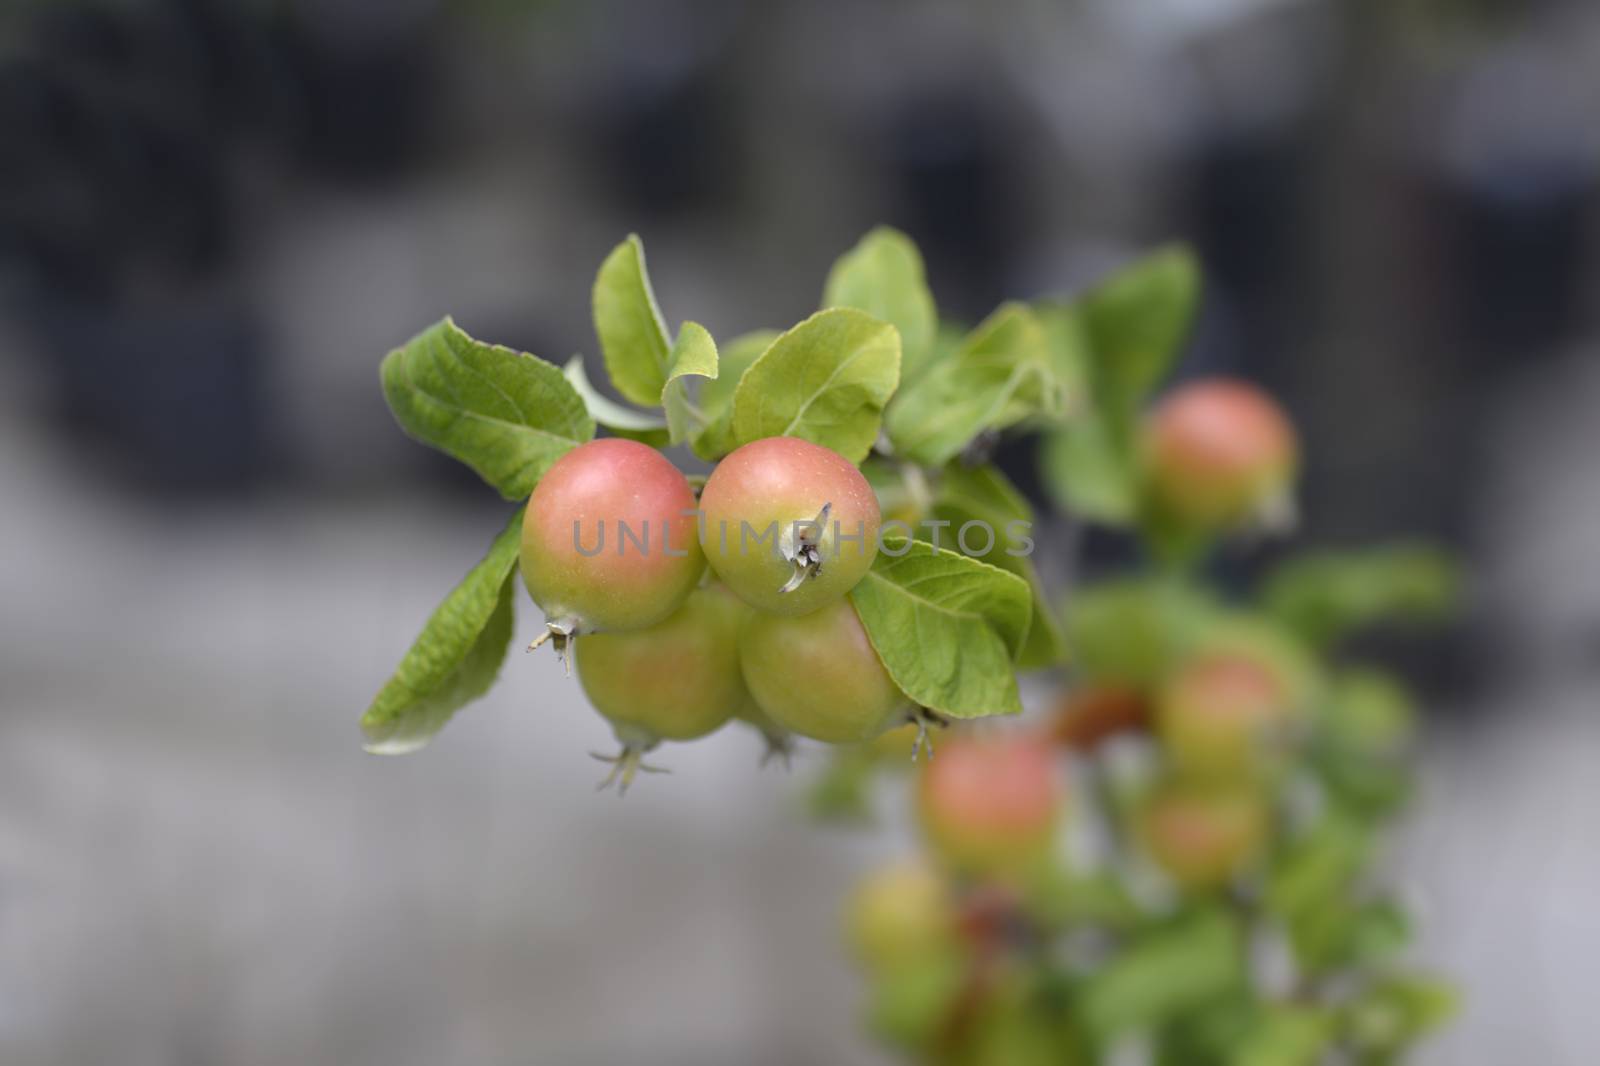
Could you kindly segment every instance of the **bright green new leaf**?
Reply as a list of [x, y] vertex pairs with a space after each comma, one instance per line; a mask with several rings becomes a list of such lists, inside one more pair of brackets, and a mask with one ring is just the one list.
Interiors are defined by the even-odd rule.
[[1151, 1030], [1226, 995], [1246, 979], [1242, 938], [1236, 925], [1222, 910], [1206, 910], [1145, 934], [1086, 981], [1077, 1000], [1082, 1018], [1098, 1040], [1108, 1041], [1124, 1033]]
[[895, 326], [900, 333], [902, 348], [901, 380], [908, 383], [920, 374], [932, 356], [937, 317], [934, 301], [926, 283], [923, 260], [915, 244], [906, 234], [888, 227], [875, 227], [833, 265], [825, 285], [822, 308], [847, 307], [858, 309]]
[[1118, 445], [1112, 428], [1098, 412], [1087, 412], [1041, 438], [1040, 459], [1043, 483], [1051, 498], [1066, 512], [1076, 517], [1109, 525], [1126, 526], [1137, 517], [1139, 497], [1137, 469], [1130, 455]]
[[840, 308], [818, 312], [777, 338], [742, 376], [733, 397], [732, 435], [735, 446], [766, 437], [793, 436], [828, 447], [859, 464], [877, 440], [883, 409], [899, 382], [900, 342], [896, 328], [860, 311]]
[[781, 334], [774, 330], [757, 330], [737, 337], [723, 345], [719, 353], [719, 372], [717, 377], [703, 381], [699, 391], [699, 409], [703, 425], [690, 435], [691, 449], [703, 460], [714, 462], [733, 450], [732, 417], [733, 396], [742, 376]]
[[687, 394], [685, 377], [694, 376], [710, 380], [717, 379], [719, 372], [717, 347], [710, 333], [696, 322], [688, 321], [683, 324], [669, 357], [667, 376], [660, 399], [666, 413], [672, 445], [684, 442], [703, 422], [703, 415], [691, 402]]
[[402, 428], [410, 435], [468, 464], [507, 499], [527, 498], [542, 475], [564, 452], [593, 438], [596, 427], [580, 396], [558, 368], [531, 356], [474, 340], [447, 317], [387, 356], [380, 367], [385, 398]]
[[1030, 554], [1034, 545], [1032, 508], [1024, 497], [994, 465], [969, 468], [954, 463], [944, 471], [933, 506], [932, 521], [949, 523], [948, 527], [919, 527], [918, 536], [930, 540], [937, 531], [939, 546], [948, 547], [1011, 572], [1029, 583], [1032, 596], [1032, 612], [1027, 638], [1017, 662], [1019, 670], [1040, 669], [1060, 662], [1065, 652], [1060, 624], [1055, 618]]
[[631, 402], [646, 406], [659, 404], [668, 376], [672, 346], [648, 278], [642, 242], [632, 234], [609, 254], [598, 271], [592, 294], [594, 322], [608, 374], [618, 391]]
[[873, 646], [896, 685], [917, 703], [957, 719], [1021, 712], [1013, 667], [1029, 627], [1030, 593], [1025, 581], [1013, 574], [950, 551], [888, 535], [875, 563], [850, 595]]
[[[1080, 518], [1122, 527], [1134, 521], [1138, 507], [1138, 467], [1131, 440], [1119, 431], [1097, 405], [1083, 405], [1072, 418], [1042, 438], [1041, 463], [1044, 487], [1062, 509]], [[1033, 305], [1057, 373], [1072, 397], [1093, 395], [1093, 352], [1084, 314], [1076, 305], [1045, 301]]]
[[522, 515], [518, 510], [492, 544], [488, 553], [441, 603], [361, 719], [366, 751], [381, 754], [404, 754], [422, 748], [462, 706], [483, 696], [495, 682], [513, 632], [513, 608]]
[[931, 367], [896, 399], [887, 416], [887, 427], [896, 455], [927, 465], [942, 465], [961, 453], [974, 438], [986, 430], [1001, 430], [1036, 415], [1058, 420], [1068, 415], [1070, 398], [1059, 378], [1040, 323], [1026, 305], [1009, 303], [1002, 306], [972, 332], [954, 354]]
[[639, 410], [617, 403], [598, 391], [587, 376], [582, 357], [575, 355], [563, 368], [564, 375], [581, 397], [594, 421], [618, 435], [657, 447], [663, 447], [669, 442], [665, 416]]
[[1177, 245], [1165, 247], [1132, 263], [1086, 294], [1078, 303], [1091, 350], [1090, 374], [1096, 398], [1115, 420], [1129, 419], [1171, 368], [1190, 329], [1199, 300], [1201, 272], [1190, 249]]

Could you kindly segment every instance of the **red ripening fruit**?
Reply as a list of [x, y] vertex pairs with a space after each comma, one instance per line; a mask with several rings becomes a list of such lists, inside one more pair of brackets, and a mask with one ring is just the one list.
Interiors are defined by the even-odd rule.
[[1058, 743], [1075, 750], [1089, 751], [1114, 735], [1146, 729], [1149, 718], [1147, 702], [1143, 694], [1134, 688], [1108, 684], [1086, 687], [1070, 692], [1062, 699], [1050, 729]]
[[964, 735], [947, 740], [921, 774], [918, 784], [917, 805], [921, 826], [933, 850], [954, 870], [976, 876], [1021, 873], [1050, 854], [1066, 793], [1052, 747], [1045, 738], [1021, 733]]
[[610, 722], [625, 750], [618, 763], [625, 787], [639, 756], [663, 740], [692, 740], [716, 730], [750, 700], [739, 668], [738, 637], [751, 612], [749, 608], [719, 585], [695, 589], [680, 608], [666, 620], [648, 629], [622, 633], [603, 632], [587, 636], [576, 644], [575, 656], [580, 683], [593, 706]]
[[1291, 423], [1275, 400], [1253, 384], [1227, 379], [1208, 379], [1184, 385], [1172, 391], [1152, 412], [1145, 429], [1146, 456], [1153, 500], [1162, 511], [1184, 525], [1219, 531], [1258, 520], [1280, 519], [1290, 503], [1288, 495], [1298, 462], [1298, 443]]
[[1248, 774], [1263, 767], [1285, 744], [1293, 719], [1292, 697], [1276, 673], [1265, 664], [1243, 653], [1215, 652], [1189, 660], [1164, 684], [1157, 698], [1157, 730], [1163, 746], [1177, 771], [1187, 776], [1217, 779]]
[[562, 456], [539, 481], [526, 508], [521, 541], [521, 571], [533, 600], [545, 611], [549, 633], [563, 652], [566, 638], [586, 633], [639, 630], [664, 620], [681, 606], [705, 568], [696, 533], [694, 493], [682, 473], [655, 449], [623, 438], [588, 442]]
[[702, 522], [699, 540], [713, 571], [743, 599], [763, 611], [789, 615], [807, 614], [843, 597], [866, 574], [876, 555], [881, 517], [877, 499], [865, 477], [850, 461], [830, 449], [796, 438], [776, 437], [753, 441], [735, 450], [716, 466], [701, 493]]
[[889, 677], [848, 599], [841, 598], [817, 611], [799, 617], [756, 613], [747, 626], [741, 642], [741, 662], [746, 683], [757, 705], [771, 721], [795, 734], [831, 743], [857, 743], [872, 740], [904, 717], [908, 702]]
[[1212, 888], [1224, 884], [1247, 867], [1260, 851], [1268, 827], [1265, 803], [1255, 790], [1239, 786], [1203, 787], [1188, 783], [1169, 782], [1148, 797], [1140, 814], [1140, 833], [1151, 856], [1179, 885], [1192, 890]]

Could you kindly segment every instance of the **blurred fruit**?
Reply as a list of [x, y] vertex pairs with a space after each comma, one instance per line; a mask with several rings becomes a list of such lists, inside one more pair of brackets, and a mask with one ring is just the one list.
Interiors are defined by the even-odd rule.
[[1234, 778], [1254, 772], [1284, 747], [1291, 719], [1290, 697], [1277, 676], [1258, 659], [1239, 654], [1213, 653], [1190, 660], [1163, 686], [1157, 698], [1157, 730], [1163, 746], [1175, 769], [1183, 775], [1213, 779]]
[[1146, 729], [1149, 719], [1149, 710], [1144, 696], [1134, 688], [1115, 685], [1099, 685], [1081, 688], [1067, 693], [1061, 701], [1052, 723], [1052, 734], [1058, 743], [1078, 751], [1090, 750], [1111, 736]]
[[1245, 869], [1261, 850], [1267, 829], [1267, 811], [1262, 797], [1251, 788], [1236, 785], [1203, 787], [1188, 783], [1168, 782], [1148, 797], [1140, 814], [1140, 833], [1152, 857], [1179, 885], [1191, 889], [1213, 888], [1226, 882]]
[[966, 735], [949, 739], [919, 776], [917, 803], [921, 825], [933, 851], [943, 862], [962, 874], [1005, 876], [1024, 872], [1050, 855], [1065, 796], [1054, 753], [1046, 737], [1013, 732], [1004, 734]]
[[847, 902], [845, 917], [847, 938], [857, 959], [871, 971], [884, 971], [927, 959], [930, 954], [950, 950], [957, 932], [955, 906], [944, 878], [933, 867], [919, 861], [879, 868], [858, 885]]
[[1151, 496], [1160, 512], [1186, 527], [1218, 531], [1268, 519], [1287, 508], [1292, 514], [1288, 495], [1298, 462], [1298, 445], [1292, 425], [1276, 401], [1251, 383], [1224, 379], [1210, 379], [1183, 385], [1173, 390], [1153, 411], [1146, 425], [1145, 446]]

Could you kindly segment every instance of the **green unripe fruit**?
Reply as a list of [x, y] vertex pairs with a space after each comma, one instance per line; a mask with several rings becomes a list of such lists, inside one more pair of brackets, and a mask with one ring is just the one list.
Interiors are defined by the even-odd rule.
[[1024, 873], [1050, 856], [1066, 793], [1048, 739], [1018, 734], [963, 735], [949, 739], [919, 775], [916, 810], [925, 835], [934, 852], [953, 870], [973, 876], [1002, 876]]
[[1168, 782], [1149, 797], [1140, 813], [1140, 833], [1151, 856], [1179, 885], [1195, 891], [1223, 885], [1247, 867], [1260, 852], [1267, 829], [1267, 811], [1261, 796], [1253, 789], [1237, 786], [1203, 787], [1188, 783]]
[[1289, 505], [1288, 495], [1298, 462], [1298, 443], [1292, 426], [1277, 402], [1253, 384], [1225, 379], [1210, 379], [1181, 386], [1169, 394], [1151, 414], [1145, 429], [1145, 456], [1153, 505], [1163, 514], [1187, 528], [1218, 531], [1269, 518]]
[[640, 630], [664, 620], [681, 606], [704, 570], [704, 559], [696, 534], [694, 493], [684, 476], [656, 450], [626, 439], [606, 439], [589, 442], [567, 453], [549, 469], [534, 490], [525, 513], [521, 545], [521, 571], [533, 600], [543, 609], [560, 650], [566, 637], [584, 633]]
[[892, 683], [848, 599], [840, 599], [814, 612], [799, 617], [757, 613], [748, 625], [741, 641], [741, 662], [746, 683], [758, 706], [772, 721], [795, 734], [831, 743], [857, 743], [872, 740], [902, 718], [908, 700]]
[[875, 870], [852, 892], [845, 909], [846, 936], [853, 953], [863, 965], [877, 973], [923, 960], [933, 953], [949, 950], [956, 943], [956, 911], [947, 885], [938, 872], [925, 864], [908, 862]]
[[842, 598], [870, 568], [877, 552], [880, 517], [878, 502], [864, 475], [848, 460], [827, 448], [797, 438], [777, 437], [754, 441], [735, 450], [718, 464], [702, 490], [700, 543], [714, 572], [745, 601], [764, 611], [788, 615], [807, 614]]
[[738, 636], [750, 613], [746, 605], [716, 586], [693, 590], [681, 608], [665, 621], [649, 629], [625, 633], [595, 633], [577, 642], [575, 656], [580, 683], [595, 708], [612, 723], [619, 739], [627, 746], [644, 751], [661, 740], [691, 740], [716, 730], [748, 700], [738, 662]]

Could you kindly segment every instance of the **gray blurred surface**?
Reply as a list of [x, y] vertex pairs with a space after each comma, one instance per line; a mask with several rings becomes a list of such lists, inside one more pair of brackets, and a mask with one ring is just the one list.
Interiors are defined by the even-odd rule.
[[740, 730], [657, 753], [673, 774], [644, 778], [624, 800], [592, 789], [603, 768], [585, 754], [614, 742], [552, 657], [512, 654], [496, 693], [464, 713], [424, 755], [395, 759], [363, 755], [354, 720], [440, 595], [477, 557], [495, 529], [495, 515], [431, 507], [267, 504], [234, 513], [155, 514], [103, 493], [72, 492], [51, 457], [8, 435], [0, 492], [7, 501], [0, 734], [0, 1062], [22, 1064], [512, 1063], [873, 1063], [853, 1026], [857, 988], [834, 937], [839, 896], [874, 848], [870, 840], [811, 830], [795, 816], [799, 775], [757, 770], [758, 739]]

